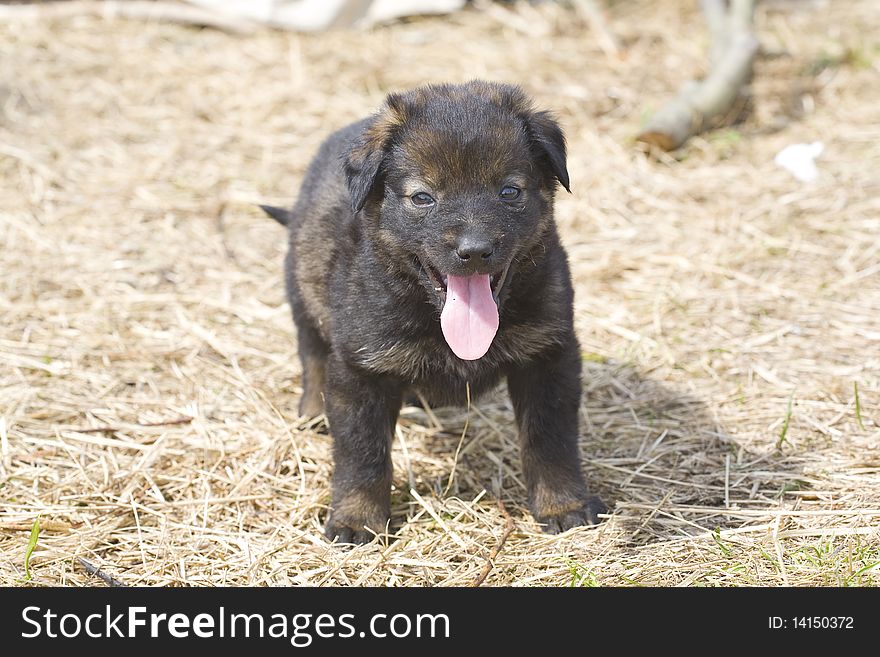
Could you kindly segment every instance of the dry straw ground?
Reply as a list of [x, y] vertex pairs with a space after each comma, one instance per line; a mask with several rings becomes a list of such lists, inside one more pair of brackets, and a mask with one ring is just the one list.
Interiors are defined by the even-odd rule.
[[[484, 585], [875, 585], [880, 567], [880, 409], [880, 9], [875, 0], [761, 3], [756, 22], [764, 49], [745, 122], [694, 140], [674, 158], [648, 160], [630, 141], [643, 116], [704, 65], [707, 35], [694, 1], [611, 2], [610, 25], [622, 44], [619, 58], [602, 51], [581, 18], [555, 3], [410, 21], [365, 32], [301, 36], [268, 31], [245, 37], [178, 26], [87, 18], [0, 26], [0, 584], [22, 584], [29, 531], [37, 515], [43, 528], [30, 562], [34, 584], [104, 585], [80, 566], [80, 556], [130, 585], [469, 585], [482, 571], [506, 528], [500, 500], [516, 523]], [[324, 134], [376, 108], [386, 91], [431, 81], [477, 78], [517, 81], [559, 114], [569, 134], [573, 194], [560, 197], [557, 213], [576, 277], [576, 314], [585, 367], [582, 419], [584, 468], [613, 511], [603, 526], [544, 536], [526, 510], [510, 406], [502, 391], [466, 411], [404, 409], [394, 447], [393, 541], [350, 550], [331, 549], [319, 532], [328, 501], [329, 439], [316, 425], [298, 422], [299, 364], [280, 279], [284, 232], [253, 206], [255, 202], [290, 203], [307, 161]], [[825, 141], [819, 182], [804, 185], [773, 165], [773, 154], [791, 142]]]

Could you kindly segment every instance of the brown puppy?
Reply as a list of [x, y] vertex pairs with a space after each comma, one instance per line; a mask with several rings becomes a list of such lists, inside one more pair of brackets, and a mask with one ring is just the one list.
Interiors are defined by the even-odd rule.
[[408, 391], [418, 390], [434, 405], [465, 404], [467, 392], [478, 397], [505, 376], [517, 419], [525, 480], [533, 517], [551, 533], [596, 521], [605, 508], [600, 499], [589, 494], [581, 470], [578, 447], [578, 411], [581, 392], [579, 347], [572, 326], [572, 289], [566, 256], [559, 242], [552, 212], [556, 186], [569, 187], [565, 143], [560, 127], [547, 112], [535, 111], [521, 88], [476, 81], [465, 84], [429, 86], [389, 96], [379, 113], [334, 133], [323, 144], [308, 170], [293, 211], [264, 206], [265, 211], [289, 228], [290, 246], [285, 264], [288, 295], [297, 329], [304, 384], [300, 413], [314, 416], [326, 409], [334, 444], [333, 500], [325, 532], [332, 541], [363, 543], [384, 530], [390, 516], [391, 440], [402, 400]]

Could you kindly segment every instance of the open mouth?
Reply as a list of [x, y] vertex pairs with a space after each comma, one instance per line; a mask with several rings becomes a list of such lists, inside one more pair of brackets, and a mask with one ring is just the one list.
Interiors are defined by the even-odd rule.
[[440, 302], [440, 327], [444, 338], [453, 353], [462, 360], [476, 360], [483, 357], [489, 350], [499, 327], [500, 294], [507, 277], [509, 264], [502, 270], [493, 274], [483, 273], [473, 273], [468, 275], [444, 274], [422, 259], [421, 263], [431, 286]]
[[[441, 308], [446, 302], [446, 298], [448, 287], [448, 276], [429, 264], [424, 259], [418, 258], [423, 269], [426, 273], [432, 287], [439, 297]], [[510, 265], [510, 262], [502, 270], [490, 276], [490, 287], [494, 301], [498, 306], [500, 293], [506, 280]]]

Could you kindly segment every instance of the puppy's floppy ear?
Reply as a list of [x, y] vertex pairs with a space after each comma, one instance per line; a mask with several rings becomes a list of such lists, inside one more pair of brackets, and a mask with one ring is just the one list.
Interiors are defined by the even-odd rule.
[[369, 127], [366, 132], [354, 142], [351, 149], [345, 158], [344, 167], [351, 199], [352, 210], [356, 213], [363, 209], [376, 184], [385, 154], [385, 145], [383, 141], [374, 137]]
[[390, 94], [387, 99], [384, 106], [367, 125], [361, 135], [353, 142], [349, 151], [345, 157], [344, 168], [351, 197], [352, 209], [356, 213], [362, 210], [370, 196], [376, 189], [382, 175], [382, 166], [395, 133], [405, 121], [405, 109], [402, 97], [397, 94]]
[[566, 163], [566, 144], [564, 135], [561, 128], [550, 112], [542, 111], [531, 113], [526, 119], [526, 123], [533, 145], [548, 167], [550, 172], [569, 193], [571, 192], [569, 178]]

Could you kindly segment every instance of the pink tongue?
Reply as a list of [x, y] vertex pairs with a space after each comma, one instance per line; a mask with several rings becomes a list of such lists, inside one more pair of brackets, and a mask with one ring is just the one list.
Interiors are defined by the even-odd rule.
[[467, 277], [448, 275], [446, 299], [441, 315], [441, 328], [445, 339], [453, 352], [460, 358], [466, 360], [475, 360], [481, 358], [488, 350], [499, 326], [498, 309], [492, 295], [489, 275], [475, 275]]

